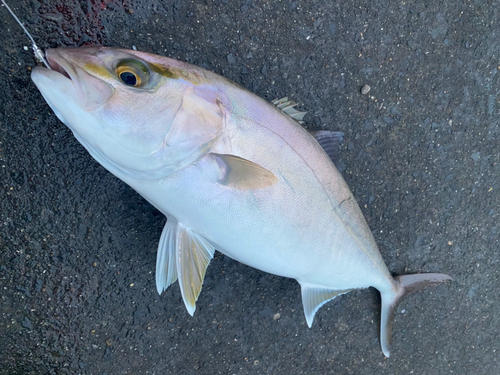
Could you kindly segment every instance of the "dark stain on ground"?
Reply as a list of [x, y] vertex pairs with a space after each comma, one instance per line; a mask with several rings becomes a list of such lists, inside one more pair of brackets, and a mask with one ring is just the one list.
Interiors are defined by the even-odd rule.
[[[369, 222], [391, 272], [445, 272], [456, 281], [403, 299], [396, 313], [392, 357], [385, 360], [379, 346], [379, 297], [373, 289], [353, 292], [325, 305], [318, 313], [312, 329], [306, 328], [297, 282], [265, 274], [217, 254], [209, 269], [193, 319], [184, 308], [177, 283], [158, 297], [154, 280], [156, 248], [165, 219], [137, 194], [98, 165], [53, 114], [29, 78], [34, 61], [27, 38], [2, 6], [1, 11], [0, 170], [0, 313], [0, 374], [492, 374], [500, 372], [499, 221], [500, 184], [499, 119], [500, 37], [498, 27], [500, 8], [498, 1], [267, 1], [151, 1], [31, 1], [10, 2], [12, 6], [42, 48], [94, 44], [132, 48], [183, 60], [217, 72], [269, 100], [288, 95], [310, 111], [304, 122], [307, 128], [340, 130], [346, 135], [341, 152], [344, 175]], [[360, 93], [363, 85], [372, 87], [368, 94]]]

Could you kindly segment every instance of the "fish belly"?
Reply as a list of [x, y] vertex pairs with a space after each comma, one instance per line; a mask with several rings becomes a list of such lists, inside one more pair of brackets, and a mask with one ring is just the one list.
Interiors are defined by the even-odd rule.
[[[330, 207], [330, 202], [319, 187], [296, 184], [292, 188], [286, 179], [280, 178], [279, 183], [269, 188], [252, 190], [239, 190], [218, 184], [216, 177], [218, 172], [216, 163], [207, 156], [195, 164], [164, 179], [151, 181], [126, 181], [167, 216], [175, 219], [212, 242], [217, 250], [242, 263], [272, 274], [296, 279], [300, 282], [335, 289], [365, 288], [371, 286], [383, 289], [390, 287], [385, 273], [380, 270], [359, 246], [355, 238], [346, 229], [341, 217]], [[379, 253], [376, 248], [369, 251]]]

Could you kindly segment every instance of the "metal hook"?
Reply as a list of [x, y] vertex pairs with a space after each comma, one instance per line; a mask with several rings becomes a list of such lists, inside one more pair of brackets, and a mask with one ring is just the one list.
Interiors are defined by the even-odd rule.
[[46, 67], [51, 70], [52, 70], [46, 59], [45, 60], [44, 52], [38, 47], [33, 38], [18, 18], [4, 0], [2, 0], [2, 2], [7, 9], [22, 28], [30, 39], [32, 43], [32, 48], [36, 59], [39, 61], [43, 62]]

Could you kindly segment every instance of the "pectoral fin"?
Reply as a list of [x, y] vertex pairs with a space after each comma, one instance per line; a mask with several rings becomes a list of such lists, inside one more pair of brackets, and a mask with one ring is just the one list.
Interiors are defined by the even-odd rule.
[[206, 239], [178, 222], [176, 233], [176, 247], [177, 269], [177, 274], [179, 281], [182, 296], [186, 307], [190, 315], [193, 315], [196, 308], [195, 304], [201, 290], [207, 266], [213, 257], [215, 249]]
[[268, 187], [274, 185], [278, 180], [276, 176], [272, 173], [258, 164], [237, 156], [226, 154], [216, 154], [212, 154], [215, 158], [221, 170], [221, 177], [219, 181], [222, 185], [228, 186], [244, 190], [248, 190]]
[[315, 315], [319, 308], [329, 301], [342, 294], [348, 293], [352, 289], [342, 290], [336, 290], [322, 287], [318, 287], [304, 284], [301, 283], [301, 287], [302, 301], [305, 315], [307, 323], [309, 328], [311, 328]]
[[158, 293], [160, 294], [165, 290], [173, 283], [177, 280], [176, 251], [176, 228], [177, 224], [175, 220], [169, 218], [162, 232], [160, 239], [157, 256], [156, 269], [156, 284]]

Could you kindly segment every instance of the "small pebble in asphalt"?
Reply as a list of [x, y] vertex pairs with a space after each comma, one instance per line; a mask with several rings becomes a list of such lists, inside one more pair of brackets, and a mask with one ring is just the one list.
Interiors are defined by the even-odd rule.
[[371, 89], [369, 85], [364, 85], [361, 89], [361, 93], [365, 95], [366, 94], [371, 90], [369, 89]]

